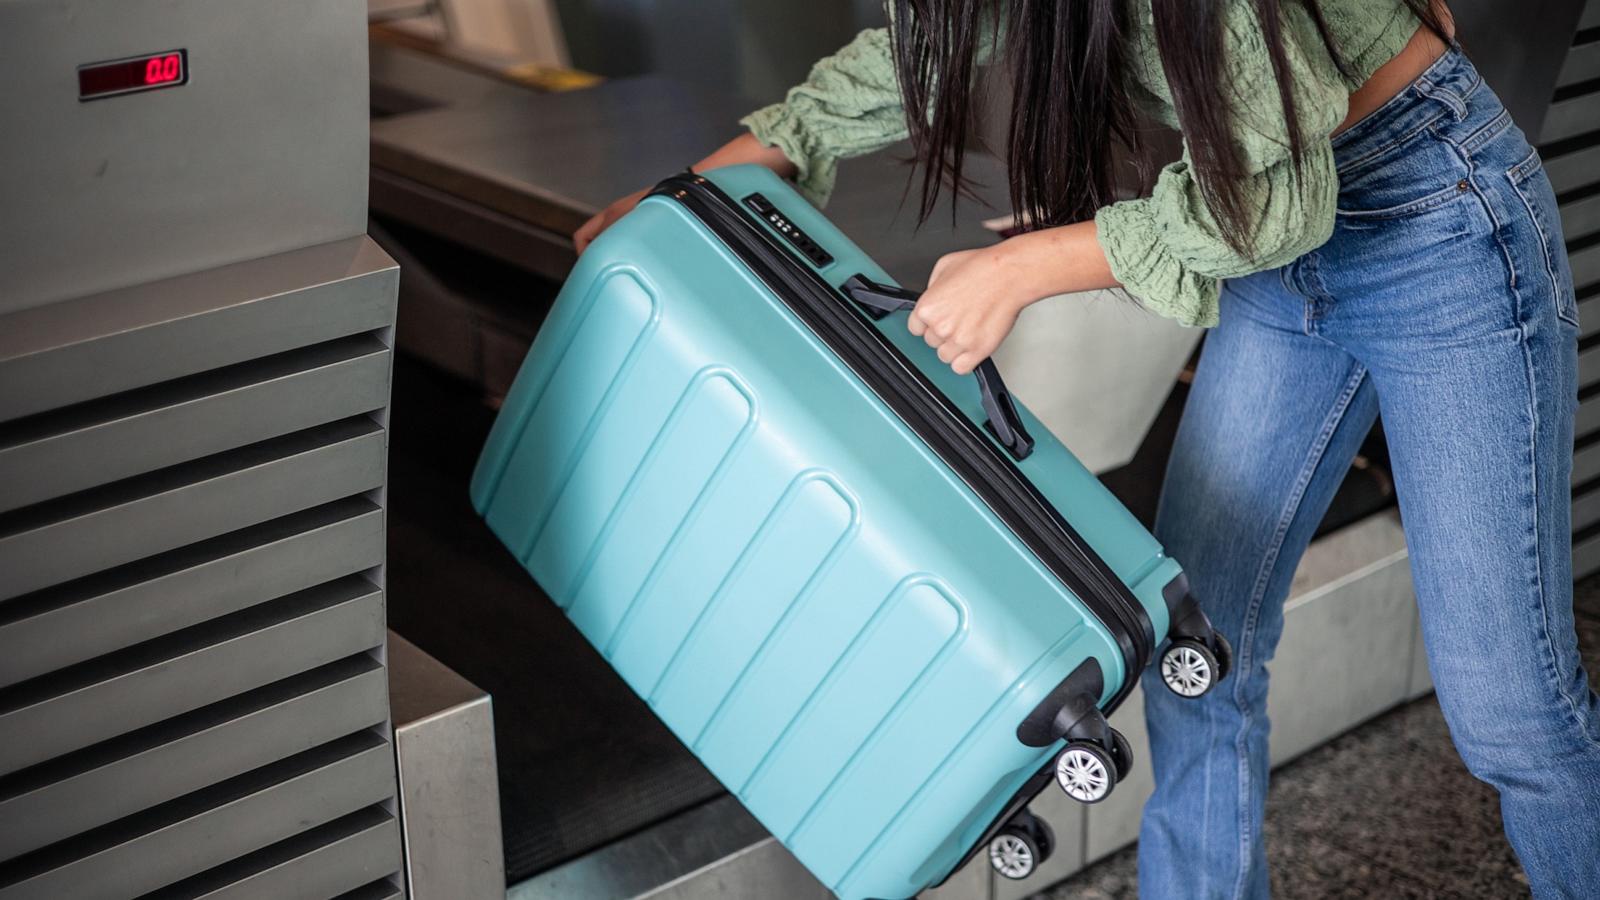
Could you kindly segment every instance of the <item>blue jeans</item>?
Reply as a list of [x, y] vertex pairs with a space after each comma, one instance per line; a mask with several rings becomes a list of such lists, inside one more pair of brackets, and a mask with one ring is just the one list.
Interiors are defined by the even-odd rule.
[[[1577, 384], [1575, 301], [1552, 190], [1536, 154], [1465, 56], [1452, 49], [1393, 100], [1334, 139], [1341, 183], [1336, 228], [1328, 244], [1284, 267], [1226, 283], [1219, 326], [1209, 333], [1171, 459], [1155, 532], [1183, 565], [1208, 614], [1236, 648], [1236, 674], [1198, 702], [1169, 694], [1153, 667], [1143, 681], [1157, 790], [1145, 809], [1138, 852], [1141, 893], [1150, 898], [1265, 898], [1269, 892], [1261, 828], [1268, 775], [1267, 670], [1280, 634], [1291, 575], [1366, 434], [1380, 412], [1392, 459], [1432, 677], [1456, 747], [1473, 775], [1498, 789], [1506, 832], [1538, 897], [1600, 898], [1600, 707], [1580, 663], [1572, 612], [1569, 485]], [[1374, 816], [1390, 798], [1372, 797]]]

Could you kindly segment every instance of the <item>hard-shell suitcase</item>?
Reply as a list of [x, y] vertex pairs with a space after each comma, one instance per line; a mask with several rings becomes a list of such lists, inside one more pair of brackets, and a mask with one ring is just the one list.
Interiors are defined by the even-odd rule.
[[1131, 762], [1126, 743], [1104, 721], [1164, 641], [1163, 677], [1175, 691], [1196, 696], [1225, 675], [1229, 652], [1188, 593], [1179, 565], [1074, 456], [1007, 394], [990, 364], [979, 379], [957, 376], [891, 312], [914, 300], [790, 187], [763, 167], [741, 166], [669, 178], [581, 256], [515, 381], [472, 478], [472, 500], [488, 524], [600, 652], [719, 780], [826, 885], [844, 899], [913, 897], [983, 849], [1004, 876], [1025, 877], [1050, 849], [1051, 835], [1024, 807], [1050, 780], [1085, 802], [1101, 799]]

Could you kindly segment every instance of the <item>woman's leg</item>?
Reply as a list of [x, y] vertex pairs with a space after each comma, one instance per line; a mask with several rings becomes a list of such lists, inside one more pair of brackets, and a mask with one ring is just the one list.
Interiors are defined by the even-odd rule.
[[1181, 562], [1212, 623], [1235, 645], [1235, 672], [1212, 693], [1193, 701], [1169, 693], [1154, 666], [1144, 675], [1145, 705], [1157, 789], [1145, 808], [1138, 853], [1141, 894], [1155, 898], [1264, 898], [1268, 892], [1261, 829], [1268, 770], [1265, 663], [1271, 658], [1282, 629], [1282, 609], [1293, 571], [1376, 414], [1376, 401], [1364, 368], [1342, 349], [1305, 333], [1306, 298], [1285, 288], [1279, 270], [1228, 283], [1223, 296], [1221, 324], [1209, 333], [1169, 465], [1155, 531], [1169, 554]]
[[1394, 215], [1345, 213], [1326, 247], [1310, 255], [1329, 295], [1316, 329], [1367, 364], [1382, 405], [1431, 672], [1455, 745], [1472, 773], [1499, 791], [1505, 828], [1537, 897], [1600, 898], [1600, 701], [1590, 689], [1579, 658], [1572, 609], [1570, 486], [1577, 380], [1576, 311], [1553, 193], [1532, 150], [1491, 93], [1464, 63], [1434, 83], [1441, 113], [1424, 136], [1404, 143], [1400, 162], [1342, 186], [1341, 208], [1367, 209], [1445, 186], [1446, 202], [1415, 204]]

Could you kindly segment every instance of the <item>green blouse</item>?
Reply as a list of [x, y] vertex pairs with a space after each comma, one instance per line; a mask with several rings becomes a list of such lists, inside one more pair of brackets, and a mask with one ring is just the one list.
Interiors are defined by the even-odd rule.
[[[1227, 73], [1236, 104], [1236, 137], [1252, 176], [1247, 189], [1261, 218], [1253, 256], [1243, 257], [1228, 246], [1203, 200], [1187, 156], [1161, 170], [1151, 196], [1105, 205], [1095, 216], [1097, 238], [1117, 279], [1150, 309], [1185, 324], [1208, 326], [1217, 323], [1220, 280], [1280, 266], [1323, 244], [1332, 234], [1339, 181], [1328, 136], [1347, 115], [1349, 94], [1402, 49], [1419, 24], [1402, 0], [1322, 0], [1321, 8], [1335, 42], [1349, 64], [1352, 77], [1343, 76], [1325, 48], [1310, 17], [1299, 3], [1286, 3], [1284, 36], [1301, 130], [1309, 145], [1298, 174], [1291, 161], [1277, 87], [1252, 2], [1233, 0], [1226, 13]], [[865, 30], [839, 52], [817, 63], [805, 82], [791, 89], [784, 101], [751, 113], [741, 121], [762, 143], [780, 148], [798, 168], [797, 186], [813, 203], [824, 204], [833, 187], [837, 159], [869, 153], [908, 136], [886, 29]], [[1132, 0], [1139, 10], [1132, 23], [1132, 72], [1149, 114], [1168, 125], [1178, 125], [1157, 52], [1148, 0]]]

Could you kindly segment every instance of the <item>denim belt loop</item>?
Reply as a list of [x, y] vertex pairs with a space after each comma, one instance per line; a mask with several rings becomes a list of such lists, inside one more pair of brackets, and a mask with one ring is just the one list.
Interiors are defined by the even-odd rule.
[[1449, 109], [1457, 122], [1463, 121], [1468, 113], [1467, 103], [1462, 93], [1450, 86], [1434, 84], [1424, 75], [1414, 83], [1415, 89], [1423, 96], [1440, 103]]

